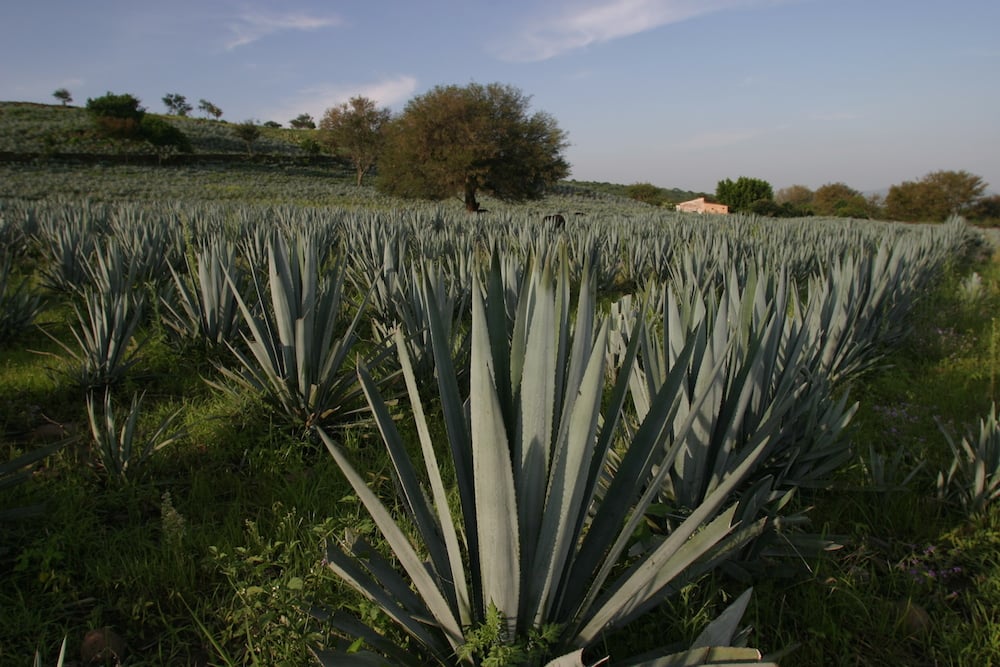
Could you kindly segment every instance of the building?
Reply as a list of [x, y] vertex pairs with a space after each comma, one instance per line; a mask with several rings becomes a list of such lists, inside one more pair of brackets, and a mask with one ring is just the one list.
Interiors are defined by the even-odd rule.
[[675, 210], [682, 212], [720, 214], [729, 214], [728, 205], [707, 202], [704, 196], [696, 199], [680, 203], [676, 205]]

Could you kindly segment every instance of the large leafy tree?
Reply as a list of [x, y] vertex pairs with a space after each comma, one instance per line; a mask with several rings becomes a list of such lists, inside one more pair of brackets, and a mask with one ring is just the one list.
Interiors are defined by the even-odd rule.
[[728, 205], [732, 211], [750, 211], [756, 203], [773, 201], [774, 197], [772, 186], [766, 180], [741, 176], [735, 182], [728, 178], [718, 182], [716, 192], [716, 198], [719, 202]]
[[391, 113], [388, 108], [378, 108], [375, 101], [362, 96], [355, 96], [347, 102], [327, 110], [320, 122], [326, 141], [333, 151], [346, 153], [356, 171], [356, 183], [360, 186], [364, 177], [375, 164], [383, 150], [386, 128], [391, 118]]
[[440, 86], [410, 101], [401, 116], [391, 124], [379, 170], [378, 187], [385, 192], [401, 196], [440, 199], [460, 195], [468, 211], [479, 211], [478, 195], [483, 192], [502, 199], [517, 201], [542, 197], [548, 186], [569, 174], [569, 165], [562, 154], [567, 145], [566, 136], [552, 116], [543, 112], [529, 113], [529, 97], [513, 86], [494, 83], [489, 85]]
[[815, 191], [812, 203], [812, 210], [816, 215], [838, 217], [868, 218], [877, 213], [877, 206], [860, 192], [841, 182], [824, 184]]
[[885, 201], [885, 210], [887, 217], [898, 220], [909, 221], [942, 221], [954, 214], [968, 214], [985, 193], [986, 184], [981, 177], [963, 171], [939, 171], [928, 174], [918, 181], [905, 181], [890, 188]]

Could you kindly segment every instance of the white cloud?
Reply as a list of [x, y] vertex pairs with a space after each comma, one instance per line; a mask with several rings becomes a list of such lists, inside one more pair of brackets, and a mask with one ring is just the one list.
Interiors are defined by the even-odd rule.
[[337, 16], [319, 17], [299, 13], [275, 14], [249, 11], [244, 13], [228, 26], [233, 35], [226, 43], [226, 49], [231, 50], [254, 42], [266, 36], [280, 31], [293, 30], [306, 31], [342, 25], [343, 21]]
[[319, 84], [300, 89], [289, 103], [267, 112], [266, 119], [272, 119], [284, 123], [302, 113], [308, 113], [318, 122], [327, 109], [348, 101], [352, 97], [361, 96], [374, 100], [379, 107], [387, 106], [392, 107], [408, 100], [417, 88], [418, 83], [416, 78], [405, 74], [373, 82], [357, 84]]
[[532, 62], [546, 60], [570, 51], [632, 35], [720, 10], [758, 4], [771, 4], [771, 0], [606, 0], [581, 9], [578, 5], [569, 6], [564, 13], [536, 21], [517, 35], [494, 47], [497, 56], [505, 60], [520, 62]]

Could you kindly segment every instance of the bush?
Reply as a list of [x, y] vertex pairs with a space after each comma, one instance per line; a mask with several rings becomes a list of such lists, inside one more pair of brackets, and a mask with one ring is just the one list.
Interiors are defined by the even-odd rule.
[[87, 111], [97, 118], [113, 118], [127, 120], [134, 120], [137, 124], [141, 122], [145, 114], [145, 109], [140, 106], [140, 100], [129, 94], [116, 95], [109, 92], [105, 95], [97, 98], [88, 98], [86, 106]]
[[172, 146], [183, 152], [192, 152], [192, 145], [187, 136], [178, 128], [162, 118], [151, 116], [145, 116], [140, 123], [139, 132], [141, 137], [156, 147], [165, 147]]

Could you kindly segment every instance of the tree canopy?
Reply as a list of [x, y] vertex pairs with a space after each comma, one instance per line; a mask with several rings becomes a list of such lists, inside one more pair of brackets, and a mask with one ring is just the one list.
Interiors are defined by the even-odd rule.
[[716, 192], [716, 199], [721, 203], [728, 205], [731, 211], [751, 211], [755, 203], [773, 201], [774, 197], [772, 186], [766, 180], [741, 176], [735, 182], [728, 178], [718, 182]]
[[965, 214], [971, 212], [985, 192], [986, 184], [981, 177], [972, 174], [964, 171], [939, 171], [928, 174], [918, 181], [906, 181], [890, 188], [885, 201], [885, 213], [889, 218], [904, 221], [942, 221], [955, 214]]
[[331, 108], [326, 111], [320, 123], [326, 143], [335, 152], [343, 152], [351, 160], [356, 172], [356, 182], [360, 187], [364, 176], [374, 165], [382, 152], [385, 142], [385, 130], [391, 119], [391, 114], [388, 108], [377, 109], [375, 101], [362, 96], [352, 97], [348, 102]]
[[312, 116], [307, 113], [303, 113], [288, 122], [293, 129], [316, 129], [316, 124]]
[[836, 217], [869, 218], [877, 215], [877, 207], [860, 192], [841, 182], [824, 184], [815, 191], [811, 205], [812, 210], [816, 215]]
[[54, 97], [61, 102], [62, 106], [65, 106], [72, 102], [72, 96], [68, 89], [64, 88], [57, 88], [53, 93], [53, 97]]
[[486, 85], [439, 86], [409, 102], [401, 116], [390, 124], [377, 181], [379, 189], [398, 196], [443, 199], [460, 194], [468, 211], [479, 211], [478, 194], [482, 192], [503, 199], [515, 201], [542, 197], [546, 188], [569, 174], [569, 165], [562, 154], [567, 145], [566, 136], [552, 116], [542, 112], [528, 113], [530, 98], [513, 86], [494, 83]]
[[183, 117], [185, 117], [194, 109], [187, 101], [185, 96], [178, 93], [169, 93], [162, 98], [163, 103], [168, 108], [168, 113]]
[[629, 198], [649, 204], [653, 206], [662, 206], [670, 201], [667, 190], [647, 182], [639, 182], [626, 186], [625, 193]]
[[199, 100], [199, 109], [206, 114], [206, 117], [211, 116], [218, 120], [223, 115], [223, 111], [218, 106], [203, 98]]

